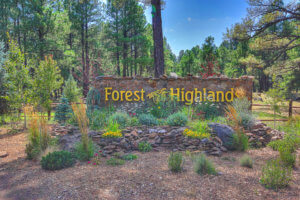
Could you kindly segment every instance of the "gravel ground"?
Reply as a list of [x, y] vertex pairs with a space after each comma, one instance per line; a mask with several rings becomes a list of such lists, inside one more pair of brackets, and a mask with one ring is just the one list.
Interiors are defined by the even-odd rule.
[[[247, 152], [254, 160], [254, 169], [243, 168], [239, 164], [239, 159], [244, 153], [232, 152], [225, 154], [221, 157], [208, 157], [215, 163], [217, 170], [221, 173], [217, 176], [199, 176], [193, 170], [193, 164], [189, 157], [185, 159], [184, 172], [175, 174], [168, 170], [167, 161], [169, 151], [143, 153], [135, 152], [139, 157], [136, 161], [128, 161], [125, 165], [113, 167], [105, 164], [104, 158], [99, 166], [88, 165], [87, 163], [77, 163], [74, 167], [53, 172], [42, 170], [38, 162], [34, 162], [26, 160], [24, 151], [27, 138], [26, 133], [11, 136], [8, 136], [0, 139], [0, 150], [8, 151], [8, 156], [0, 159], [0, 200], [45, 199], [49, 200], [60, 199], [84, 200], [105, 199], [113, 200], [116, 199], [125, 200], [134, 199], [138, 200], [169, 199], [210, 199], [214, 200], [223, 199], [250, 199], [248, 200], [271, 199], [296, 200], [300, 199], [300, 171], [299, 167], [293, 170], [293, 180], [288, 188], [277, 191], [266, 189], [259, 184], [259, 179], [262, 165], [269, 159], [276, 157], [278, 153], [268, 148], [256, 150], [250, 150]], [[299, 158], [299, 150], [297, 153]]]

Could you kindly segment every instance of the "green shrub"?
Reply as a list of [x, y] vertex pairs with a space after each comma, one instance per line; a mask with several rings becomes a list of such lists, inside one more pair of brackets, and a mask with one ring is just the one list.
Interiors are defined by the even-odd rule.
[[185, 126], [187, 124], [188, 120], [187, 116], [183, 113], [181, 112], [177, 112], [177, 113], [170, 115], [167, 119], [167, 124], [171, 126]]
[[72, 113], [72, 110], [70, 104], [69, 106], [69, 102], [67, 98], [61, 98], [60, 103], [62, 104], [60, 104], [56, 107], [55, 114], [55, 121], [59, 121], [58, 122], [63, 124], [64, 123], [69, 119]]
[[266, 187], [267, 188], [276, 189], [283, 188], [287, 186], [291, 180], [291, 168], [282, 166], [282, 165], [278, 159], [276, 160], [269, 160], [265, 166], [263, 166], [262, 170], [262, 174], [260, 178], [260, 183]]
[[196, 173], [202, 175], [209, 174], [216, 175], [217, 173], [213, 164], [204, 154], [202, 154], [198, 156], [194, 159], [194, 169]]
[[278, 150], [279, 151], [280, 159], [283, 163], [285, 166], [292, 167], [295, 165], [296, 161], [296, 154], [291, 152], [291, 149], [290, 149], [286, 146], [281, 145]]
[[56, 151], [51, 153], [50, 153], [43, 157], [42, 156], [41, 164], [43, 169], [48, 170], [57, 170], [73, 166], [75, 162], [75, 160], [70, 152], [64, 151]]
[[142, 114], [138, 116], [139, 122], [143, 125], [151, 126], [156, 125], [158, 125], [158, 121], [153, 115], [149, 114]]
[[89, 114], [90, 128], [93, 130], [99, 130], [105, 127], [108, 123], [108, 116], [106, 112], [96, 109], [97, 110], [95, 110]]
[[133, 154], [125, 154], [127, 155], [123, 155], [122, 158], [124, 160], [134, 160], [138, 158], [138, 156]]
[[212, 119], [221, 115], [223, 111], [222, 110], [220, 106], [214, 102], [204, 101], [206, 102], [196, 102], [196, 104], [194, 108], [193, 117], [198, 118], [202, 116], [204, 116], [205, 119]]
[[148, 152], [152, 150], [152, 148], [151, 144], [146, 141], [147, 142], [143, 141], [139, 143], [138, 146], [139, 151], [144, 152]]
[[109, 120], [108, 124], [105, 130], [107, 131], [105, 132], [121, 132], [120, 127], [119, 129], [120, 125], [118, 123], [112, 120]]
[[183, 167], [184, 160], [182, 154], [183, 153], [177, 152], [173, 153], [172, 151], [168, 159], [168, 165], [169, 169], [173, 172], [178, 172], [182, 171]]
[[92, 140], [89, 140], [88, 143], [87, 148], [85, 148], [83, 143], [82, 142], [78, 142], [75, 146], [75, 154], [77, 158], [78, 159], [82, 161], [86, 161], [91, 159], [93, 157], [94, 153], [94, 145]]
[[271, 141], [270, 144], [269, 142], [267, 146], [271, 147], [273, 150], [278, 151], [279, 148], [282, 143], [282, 141], [280, 140], [273, 140], [275, 141]]
[[25, 152], [27, 156], [27, 159], [32, 160], [38, 158], [39, 154], [40, 156], [41, 150], [41, 149], [39, 145], [35, 145], [32, 143], [30, 143], [26, 145]]
[[125, 164], [125, 161], [121, 159], [117, 158], [112, 158], [114, 157], [111, 158], [106, 161], [107, 165], [118, 166], [116, 165], [121, 165]]
[[270, 147], [274, 150], [276, 150], [278, 151], [281, 146], [288, 149], [291, 152], [295, 152], [296, 150], [300, 145], [300, 138], [297, 134], [293, 134], [290, 133], [286, 134], [285, 134], [283, 139], [282, 140], [278, 140], [272, 141], [267, 145]]
[[233, 145], [231, 149], [231, 150], [235, 150], [242, 151], [242, 152], [247, 150], [249, 147], [248, 137], [243, 133], [240, 133], [240, 135], [237, 134], [233, 134]]
[[247, 111], [245, 112], [238, 113], [239, 118], [241, 119], [240, 124], [244, 129], [249, 130], [250, 130], [253, 125], [255, 121], [255, 119], [250, 111], [248, 113]]
[[129, 126], [133, 127], [131, 126], [138, 126], [139, 124], [139, 119], [136, 117], [132, 117], [131, 119], [130, 117]]
[[247, 155], [244, 155], [240, 160], [240, 165], [244, 167], [253, 168], [253, 161], [251, 157]]
[[70, 75], [68, 79], [65, 83], [65, 86], [63, 88], [63, 97], [67, 99], [70, 103], [78, 102], [81, 96], [81, 91], [79, 87], [78, 88], [77, 83], [74, 79], [72, 75]]
[[123, 128], [129, 125], [130, 119], [128, 114], [120, 112], [117, 112], [113, 114], [110, 118], [110, 120], [112, 120], [114, 122], [118, 123], [120, 126], [120, 128]]
[[94, 89], [96, 88], [91, 87], [87, 95], [86, 100], [87, 108], [88, 112], [92, 112], [97, 109], [100, 109], [101, 101], [101, 95], [99, 91], [100, 90]]
[[158, 118], [165, 118], [174, 113], [178, 110], [179, 102], [177, 101], [177, 97], [173, 96], [173, 98], [169, 96], [160, 95], [160, 97], [158, 97], [158, 102], [154, 103], [150, 109], [150, 113], [154, 116]]

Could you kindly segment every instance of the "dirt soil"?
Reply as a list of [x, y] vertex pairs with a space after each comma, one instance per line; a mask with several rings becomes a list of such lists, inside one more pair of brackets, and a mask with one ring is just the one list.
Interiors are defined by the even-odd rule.
[[[268, 160], [277, 156], [277, 152], [273, 151], [269, 148], [254, 150], [250, 150], [247, 152], [254, 160], [254, 169], [243, 168], [239, 164], [239, 159], [244, 153], [232, 152], [228, 153], [220, 157], [208, 157], [215, 163], [216, 167], [220, 174], [216, 176], [212, 176], [208, 175], [204, 176], [197, 175], [193, 170], [192, 161], [187, 157], [185, 161], [184, 172], [176, 174], [169, 171], [167, 165], [168, 151], [143, 153], [135, 152], [139, 157], [137, 160], [129, 161], [124, 165], [114, 167], [106, 165], [104, 157], [100, 165], [96, 166], [90, 165], [86, 163], [77, 163], [74, 167], [53, 172], [42, 170], [38, 162], [29, 161], [25, 159], [25, 145], [27, 141], [27, 136], [25, 132], [20, 134], [7, 136], [0, 139], [0, 151], [6, 151], [9, 155], [4, 158], [0, 158], [0, 200], [19, 200], [28, 199], [32, 200], [43, 199], [51, 200], [58, 199], [83, 200], [106, 199], [111, 200], [118, 199], [122, 200], [183, 199], [210, 199], [214, 200], [223, 199], [242, 199], [257, 200], [261, 199], [266, 200], [271, 199], [296, 200], [300, 199], [300, 171], [299, 167], [293, 170], [293, 179], [289, 187], [278, 191], [266, 189], [260, 185], [259, 180], [262, 165]], [[299, 150], [297, 153], [299, 158]]]

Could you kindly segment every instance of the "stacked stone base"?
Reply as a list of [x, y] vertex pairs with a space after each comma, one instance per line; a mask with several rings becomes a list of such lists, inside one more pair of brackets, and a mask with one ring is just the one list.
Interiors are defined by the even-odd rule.
[[[234, 132], [232, 128], [226, 125], [214, 123], [208, 124], [212, 129], [210, 140], [206, 138], [202, 139], [194, 139], [187, 137], [182, 134], [187, 127], [173, 127], [167, 126], [149, 127], [145, 126], [137, 127], [129, 127], [122, 131], [124, 137], [120, 138], [103, 138], [102, 136], [103, 132], [97, 132], [93, 131], [89, 133], [89, 136], [98, 147], [102, 150], [104, 154], [111, 154], [117, 152], [122, 152], [126, 153], [138, 150], [138, 144], [143, 141], [149, 142], [152, 146], [154, 151], [158, 151], [161, 149], [169, 149], [173, 151], [200, 151], [212, 155], [220, 156], [222, 153], [227, 151], [227, 141], [231, 139]], [[257, 147], [263, 147], [273, 140], [282, 139], [284, 133], [273, 129], [258, 121], [251, 129], [245, 133], [249, 138], [250, 146]], [[67, 131], [68, 133], [62, 136], [59, 141], [63, 149], [71, 151], [74, 149], [76, 143], [80, 141], [81, 135], [78, 129], [73, 127]]]
[[124, 136], [121, 138], [102, 138], [102, 133], [98, 132], [93, 133], [92, 136], [93, 141], [100, 146], [104, 153], [110, 154], [116, 152], [129, 152], [138, 150], [138, 144], [143, 141], [149, 142], [153, 148], [154, 151], [158, 151], [161, 149], [169, 149], [175, 151], [183, 151], [187, 150], [194, 151], [203, 151], [208, 154], [215, 155], [221, 155], [221, 153], [228, 150], [222, 146], [222, 141], [217, 137], [212, 137], [212, 139], [194, 139], [186, 137], [182, 134], [186, 127], [148, 127], [144, 126], [142, 127], [131, 127], [123, 131]]
[[[197, 139], [188, 138], [182, 134], [186, 127], [171, 127], [167, 126], [161, 127], [149, 127], [144, 126], [140, 127], [130, 127], [124, 130], [123, 131], [123, 138], [103, 138], [102, 136], [103, 132], [90, 132], [89, 135], [95, 144], [102, 150], [104, 154], [111, 154], [117, 152], [122, 152], [126, 153], [138, 150], [138, 144], [143, 141], [149, 142], [153, 148], [154, 151], [158, 151], [162, 149], [169, 149], [173, 151], [183, 151], [187, 150], [192, 151], [202, 151], [210, 155], [220, 156], [222, 152], [226, 152], [228, 150], [222, 145], [222, 141], [216, 136], [214, 136], [209, 139], [206, 138], [201, 140]], [[78, 130], [70, 134], [66, 134], [60, 138], [60, 143], [63, 149], [72, 151], [76, 143], [80, 141], [81, 136]]]

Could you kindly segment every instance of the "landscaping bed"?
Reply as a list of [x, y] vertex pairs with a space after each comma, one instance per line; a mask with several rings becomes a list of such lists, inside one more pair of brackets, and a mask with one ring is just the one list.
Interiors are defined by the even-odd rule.
[[[284, 199], [297, 200], [299, 196], [300, 186], [300, 172], [298, 167], [294, 171], [292, 181], [288, 187], [277, 191], [266, 189], [259, 182], [262, 167], [267, 160], [277, 157], [279, 153], [268, 148], [249, 150], [247, 154], [251, 156], [254, 161], [254, 165], [252, 169], [241, 167], [238, 160], [245, 154], [240, 152], [229, 152], [225, 153], [220, 157], [213, 156], [209, 157], [215, 165], [219, 174], [215, 176], [211, 175], [199, 176], [194, 173], [191, 159], [187, 156], [184, 156], [185, 162], [183, 173], [172, 173], [168, 168], [167, 159], [169, 155], [169, 150], [164, 150], [157, 152], [142, 153], [133, 152], [139, 156], [138, 159], [128, 162], [121, 166], [111, 167], [104, 162], [109, 158], [102, 158], [100, 164], [96, 166], [91, 165], [86, 162], [78, 162], [74, 167], [52, 172], [46, 171], [41, 168], [38, 162], [29, 161], [25, 159], [24, 149], [27, 142], [27, 135], [24, 133], [10, 137], [0, 141], [1, 146], [5, 144], [11, 147], [8, 151], [9, 155], [5, 158], [1, 158], [0, 171], [0, 199], [6, 200], [17, 199], [105, 199], [113, 200], [118, 199], [220, 199]], [[300, 153], [297, 150], [297, 157]], [[19, 158], [15, 157], [19, 154]]]

